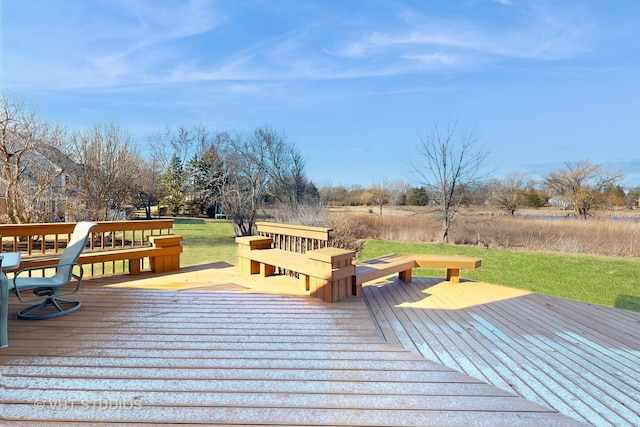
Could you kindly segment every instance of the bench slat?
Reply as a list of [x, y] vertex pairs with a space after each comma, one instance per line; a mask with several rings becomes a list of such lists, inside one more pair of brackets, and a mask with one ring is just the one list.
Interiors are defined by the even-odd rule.
[[401, 255], [391, 255], [366, 261], [356, 266], [356, 284], [360, 285], [365, 282], [390, 275], [392, 274], [410, 270], [415, 267], [415, 260], [409, 257]]
[[[130, 272], [133, 274], [139, 274], [140, 270], [139, 265], [141, 258], [151, 258], [174, 257], [182, 252], [182, 246], [154, 247], [148, 247], [138, 247], [126, 249], [120, 249], [96, 251], [87, 251], [82, 253], [78, 259], [78, 263], [84, 265], [110, 262], [117, 261], [130, 261]], [[58, 261], [59, 257], [43, 256], [36, 256], [32, 257], [23, 257], [19, 267], [9, 271], [14, 272], [20, 269], [28, 267], [45, 267], [53, 265]], [[135, 264], [137, 259], [137, 267]]]
[[410, 255], [415, 261], [417, 267], [428, 268], [447, 268], [470, 269], [475, 269], [481, 267], [482, 263], [481, 259], [469, 257], [446, 255]]
[[265, 222], [256, 222], [255, 224], [259, 233], [273, 234], [290, 236], [327, 241], [329, 240], [329, 235], [332, 230], [331, 228], [317, 227], [288, 224], [284, 224]]
[[308, 257], [304, 254], [278, 249], [261, 249], [263, 250], [243, 251], [239, 251], [239, 256], [245, 256], [257, 262], [275, 267], [279, 267], [321, 279], [328, 280], [332, 278], [332, 270], [325, 270], [314, 265]]
[[401, 279], [405, 281], [410, 281], [413, 268], [419, 267], [424, 268], [443, 268], [447, 269], [446, 279], [454, 283], [459, 283], [459, 270], [464, 269], [475, 269], [481, 267], [482, 263], [482, 259], [453, 255], [437, 255], [419, 254], [401, 255], [393, 254], [369, 260], [357, 265], [356, 270], [356, 286], [361, 286], [362, 283], [384, 277], [396, 273], [400, 273]]

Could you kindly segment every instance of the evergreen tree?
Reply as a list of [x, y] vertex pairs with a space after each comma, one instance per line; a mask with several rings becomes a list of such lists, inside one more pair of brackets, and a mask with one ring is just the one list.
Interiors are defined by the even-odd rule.
[[167, 196], [165, 197], [164, 202], [170, 212], [175, 216], [179, 214], [181, 209], [185, 206], [186, 197], [185, 196], [185, 189], [184, 168], [182, 162], [178, 156], [175, 153], [171, 158], [164, 176], [164, 179], [167, 190]]
[[189, 178], [189, 203], [192, 213], [197, 214], [203, 214], [210, 210], [214, 215], [220, 199], [220, 185], [224, 175], [223, 163], [215, 147], [211, 146], [200, 155], [196, 154], [189, 162], [187, 166], [187, 174]]
[[408, 205], [419, 206], [426, 206], [429, 201], [429, 196], [427, 191], [425, 187], [414, 187], [409, 190], [407, 201]]

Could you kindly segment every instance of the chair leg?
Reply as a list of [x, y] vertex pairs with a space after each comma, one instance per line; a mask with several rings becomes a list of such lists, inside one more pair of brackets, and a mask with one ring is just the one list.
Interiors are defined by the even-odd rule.
[[[81, 307], [81, 301], [59, 299], [52, 296], [41, 303], [24, 309], [18, 312], [17, 317], [23, 320], [39, 320], [57, 317], [68, 314], [77, 310]], [[46, 308], [51, 306], [57, 310], [47, 313], [37, 314], [41, 310]], [[68, 308], [64, 308], [64, 306], [69, 306]]]
[[0, 348], [8, 347], [8, 329], [7, 325], [8, 321], [8, 285], [6, 277], [2, 271], [0, 271]]

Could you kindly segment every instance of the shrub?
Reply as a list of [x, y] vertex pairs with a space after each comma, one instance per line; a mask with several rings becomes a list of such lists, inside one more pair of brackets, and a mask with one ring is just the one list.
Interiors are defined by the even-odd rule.
[[358, 215], [345, 212], [339, 212], [329, 216], [328, 227], [333, 228], [331, 245], [335, 247], [352, 250], [358, 255], [362, 249], [366, 239], [374, 237], [377, 221], [370, 222], [371, 216]]
[[309, 226], [325, 227], [329, 227], [329, 222], [328, 211], [321, 204], [301, 204], [293, 208], [287, 205], [282, 205], [277, 208], [271, 210], [273, 221], [280, 223], [293, 224]]

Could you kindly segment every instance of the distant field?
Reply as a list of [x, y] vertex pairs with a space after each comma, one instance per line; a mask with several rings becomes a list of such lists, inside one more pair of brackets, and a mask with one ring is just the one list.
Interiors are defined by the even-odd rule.
[[[547, 208], [520, 210], [513, 217], [496, 208], [466, 208], [456, 216], [450, 234], [450, 242], [465, 245], [477, 245], [491, 248], [520, 249], [535, 251], [581, 254], [606, 255], [621, 257], [640, 257], [640, 209], [615, 210], [597, 213], [597, 217], [587, 221], [567, 218], [568, 212], [558, 208]], [[360, 238], [413, 242], [441, 242], [442, 224], [434, 207], [384, 206], [382, 218], [378, 215], [378, 210], [361, 207], [349, 207], [331, 208], [336, 215], [350, 215], [353, 221], [363, 224], [362, 228], [369, 232]]]

